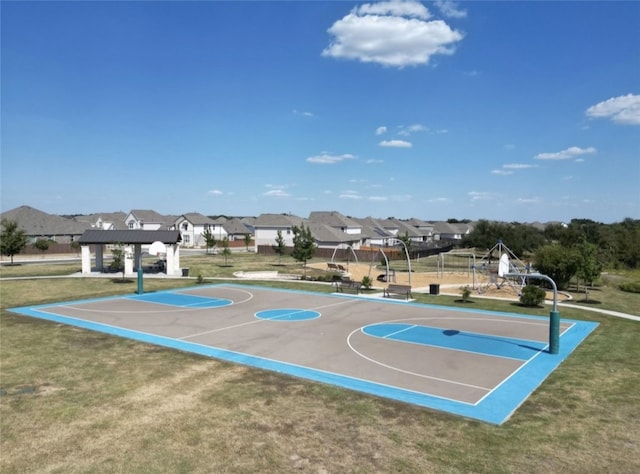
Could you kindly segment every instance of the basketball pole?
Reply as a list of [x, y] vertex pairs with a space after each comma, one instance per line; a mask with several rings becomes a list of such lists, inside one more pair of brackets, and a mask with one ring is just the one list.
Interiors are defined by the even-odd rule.
[[144, 287], [143, 280], [142, 255], [142, 251], [141, 246], [138, 250], [138, 257], [137, 280], [137, 294], [143, 294], [144, 292], [143, 285]]
[[559, 338], [560, 314], [557, 309], [557, 286], [554, 280], [549, 277], [549, 276], [538, 273], [532, 273], [528, 274], [520, 273], [505, 273], [504, 277], [521, 277], [537, 279], [541, 279], [547, 281], [552, 285], [553, 291], [553, 305], [550, 314], [549, 339], [549, 353], [554, 354], [559, 354]]

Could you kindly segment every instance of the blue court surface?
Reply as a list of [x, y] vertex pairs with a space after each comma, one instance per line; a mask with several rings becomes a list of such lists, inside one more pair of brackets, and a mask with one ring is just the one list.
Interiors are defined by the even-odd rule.
[[166, 291], [10, 309], [15, 313], [70, 325], [320, 382], [499, 425], [505, 422], [530, 395], [596, 327], [598, 323], [561, 319], [560, 324], [560, 354], [548, 353], [549, 317], [468, 310], [387, 299], [272, 289], [255, 286], [220, 284]]

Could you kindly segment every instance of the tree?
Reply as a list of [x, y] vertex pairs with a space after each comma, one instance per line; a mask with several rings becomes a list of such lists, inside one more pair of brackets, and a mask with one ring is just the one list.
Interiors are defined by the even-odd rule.
[[209, 227], [208, 227], [202, 232], [202, 236], [205, 241], [206, 251], [207, 255], [209, 253], [209, 249], [214, 247], [218, 243], [217, 242], [213, 234], [213, 233]]
[[18, 222], [4, 219], [1, 222], [3, 229], [0, 235], [0, 251], [2, 255], [10, 256], [11, 265], [14, 263], [14, 255], [18, 254], [26, 247], [27, 239], [24, 231], [18, 227]]
[[122, 276], [123, 282], [125, 279], [125, 266], [124, 262], [125, 254], [124, 245], [120, 243], [115, 245], [111, 251], [113, 258], [109, 266], [110, 270], [115, 272], [122, 271]]
[[293, 226], [292, 231], [294, 235], [293, 240], [293, 249], [291, 255], [297, 261], [302, 262], [305, 269], [305, 277], [306, 275], [306, 262], [313, 257], [316, 247], [316, 243], [309, 228], [305, 228], [304, 223], [299, 227]]
[[570, 248], [556, 244], [551, 244], [539, 248], [534, 255], [534, 268], [553, 279], [559, 289], [565, 289], [568, 285], [570, 281], [577, 273], [580, 258], [575, 248]]
[[277, 230], [276, 243], [276, 244], [273, 248], [275, 252], [278, 256], [279, 258], [278, 263], [281, 263], [281, 258], [285, 255], [286, 251], [286, 246], [284, 238], [282, 234], [281, 230]]
[[47, 239], [37, 239], [35, 243], [33, 244], [35, 248], [36, 248], [42, 252], [43, 255], [46, 251], [50, 246], [50, 241]]
[[251, 244], [252, 238], [250, 234], [249, 233], [245, 233], [247, 234], [244, 234], [244, 240], [245, 246], [247, 253], [249, 250], [249, 245]]
[[[589, 298], [587, 284], [591, 284], [599, 277], [602, 270], [602, 266], [597, 259], [597, 247], [593, 244], [583, 240], [583, 242], [576, 246], [578, 257], [577, 277], [584, 282], [585, 290], [585, 296], [588, 301]], [[579, 281], [578, 283], [578, 292], [579, 290]]]
[[72, 249], [78, 253], [80, 252], [81, 246], [80, 242], [73, 240], [70, 245]]
[[230, 237], [226, 236], [222, 239], [222, 254], [224, 257], [225, 263], [225, 267], [228, 263], [228, 259], [231, 254], [232, 254], [231, 250], [229, 246], [229, 238]]
[[408, 232], [404, 232], [406, 233], [402, 236], [398, 237], [398, 238], [405, 246], [407, 250], [407, 252], [410, 252], [411, 247], [411, 243], [412, 241], [408, 234]]

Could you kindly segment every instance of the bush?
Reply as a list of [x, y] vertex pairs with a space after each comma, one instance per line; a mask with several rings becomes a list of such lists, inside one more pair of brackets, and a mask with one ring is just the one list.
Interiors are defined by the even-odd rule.
[[640, 293], [640, 281], [635, 281], [631, 282], [626, 282], [619, 285], [620, 290], [623, 291], [633, 293]]
[[532, 307], [539, 306], [543, 304], [546, 296], [546, 292], [542, 289], [535, 285], [528, 285], [523, 288], [522, 293], [520, 297], [520, 302], [523, 306]]
[[370, 289], [372, 285], [372, 281], [370, 277], [368, 276], [363, 276], [362, 280], [361, 282], [363, 287], [368, 290], [369, 289]]
[[462, 301], [465, 302], [467, 302], [468, 301], [471, 294], [471, 290], [468, 285], [460, 288], [461, 292]]

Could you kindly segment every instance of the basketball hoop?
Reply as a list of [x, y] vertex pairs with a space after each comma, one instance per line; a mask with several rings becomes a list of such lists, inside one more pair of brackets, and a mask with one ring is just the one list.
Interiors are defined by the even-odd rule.
[[155, 256], [161, 256], [166, 254], [166, 247], [164, 243], [159, 241], [155, 241], [150, 246], [148, 251], [150, 255]]

